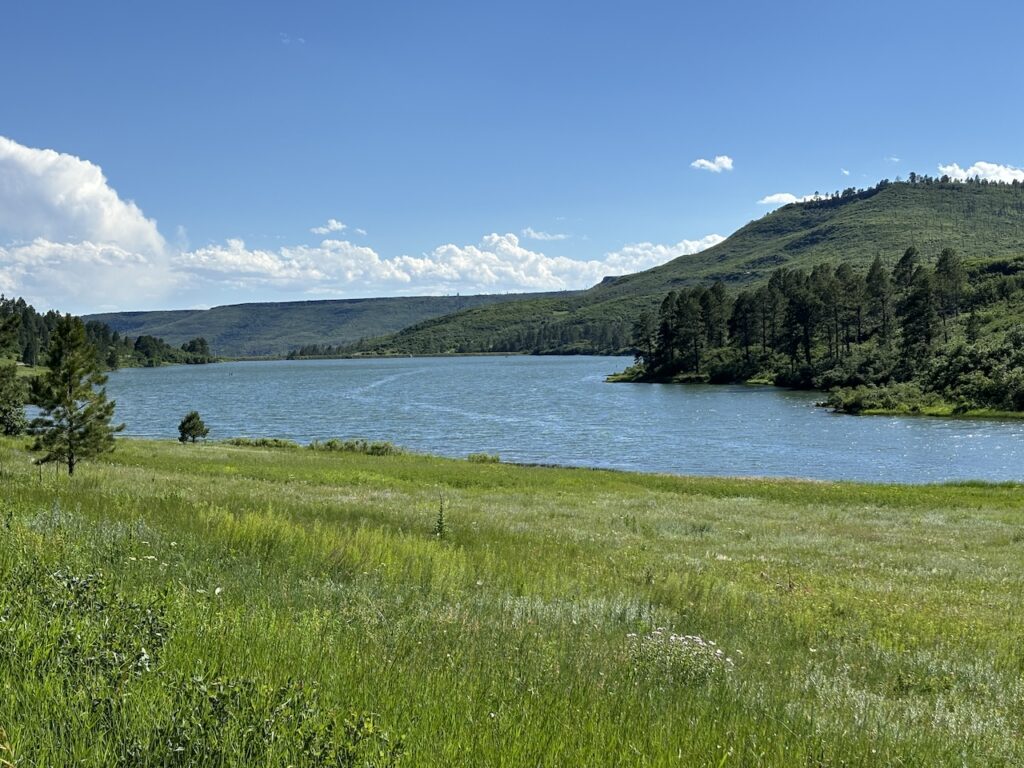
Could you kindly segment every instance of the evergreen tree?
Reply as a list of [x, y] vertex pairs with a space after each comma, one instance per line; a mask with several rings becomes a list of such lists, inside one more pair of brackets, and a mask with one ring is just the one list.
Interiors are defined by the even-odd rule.
[[869, 269], [866, 278], [866, 283], [868, 315], [874, 331], [883, 343], [889, 342], [891, 330], [893, 307], [893, 286], [892, 281], [879, 256], [876, 256]]
[[683, 361], [683, 369], [699, 374], [701, 370], [702, 355], [707, 334], [707, 325], [704, 316], [704, 297], [709, 291], [696, 288], [680, 292], [676, 300], [675, 323], [676, 332], [674, 338], [677, 345], [677, 350]]
[[676, 325], [675, 321], [676, 295], [675, 291], [670, 291], [660, 305], [658, 316], [657, 345], [657, 350], [655, 354], [655, 365], [659, 367], [670, 363], [675, 347]]
[[708, 348], [718, 348], [724, 346], [726, 339], [727, 326], [730, 310], [727, 293], [724, 284], [720, 281], [715, 281], [710, 288], [701, 292], [699, 299], [704, 324], [705, 336], [705, 342]]
[[20, 315], [12, 314], [0, 317], [0, 435], [20, 435], [26, 427], [26, 422], [24, 405], [26, 400], [27, 390], [23, 382], [18, 378], [16, 361], [7, 358], [16, 350], [18, 329], [20, 322]]
[[36, 463], [62, 462], [67, 465], [69, 476], [73, 475], [76, 465], [82, 460], [114, 449], [114, 433], [123, 430], [125, 425], [111, 426], [115, 403], [107, 400], [103, 386], [108, 378], [101, 371], [95, 349], [88, 343], [84, 325], [80, 319], [66, 315], [57, 320], [50, 340], [48, 354], [48, 371], [33, 382], [33, 400], [40, 407], [42, 415], [31, 423], [36, 438], [31, 449], [45, 453]]
[[7, 435], [18, 435], [25, 431], [27, 424], [24, 405], [26, 401], [27, 389], [24, 383], [17, 375], [17, 365], [12, 361], [0, 360], [0, 434]]
[[633, 324], [632, 329], [632, 341], [635, 348], [637, 360], [647, 366], [653, 363], [657, 328], [654, 317], [650, 311], [644, 309]]
[[914, 368], [929, 354], [939, 329], [939, 324], [934, 277], [930, 271], [923, 267], [918, 266], [908, 286], [906, 298], [900, 303], [899, 310], [902, 334], [902, 346], [904, 362]]
[[944, 340], [948, 341], [948, 320], [958, 318], [963, 295], [966, 289], [966, 273], [961, 259], [952, 248], [944, 248], [941, 253], [935, 268], [935, 283], [938, 305], [938, 309], [942, 322]]
[[758, 336], [759, 314], [755, 295], [749, 291], [742, 291], [735, 299], [729, 323], [729, 329], [731, 340], [742, 350], [745, 363], [751, 360], [751, 348]]
[[916, 271], [919, 265], [919, 253], [917, 247], [911, 246], [904, 253], [895, 266], [893, 272], [893, 282], [901, 296], [905, 296], [909, 290]]
[[867, 294], [866, 278], [862, 273], [853, 269], [848, 263], [844, 262], [836, 268], [835, 276], [839, 284], [840, 295], [841, 322], [843, 329], [845, 350], [847, 355], [851, 353], [851, 343], [859, 344], [863, 339], [863, 323]]
[[205, 438], [209, 433], [209, 429], [205, 424], [197, 411], [191, 411], [183, 418], [178, 427], [179, 433], [179, 442], [184, 443], [190, 441], [194, 444], [200, 437]]

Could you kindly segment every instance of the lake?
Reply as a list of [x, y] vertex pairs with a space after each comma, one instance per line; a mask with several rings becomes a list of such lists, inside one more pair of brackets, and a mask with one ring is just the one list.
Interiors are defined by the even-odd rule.
[[211, 430], [210, 438], [274, 436], [304, 442], [335, 437], [386, 440], [411, 450], [457, 457], [479, 452], [498, 453], [504, 461], [555, 464], [680, 474], [793, 477], [898, 482], [931, 482], [959, 479], [1024, 480], [1024, 421], [960, 420], [919, 417], [853, 417], [833, 414], [815, 405], [821, 394], [787, 391], [769, 387], [607, 384], [604, 377], [631, 364], [629, 357], [484, 357], [245, 362], [123, 370], [110, 374], [107, 392], [117, 403], [117, 419], [126, 422], [125, 435], [176, 439], [178, 422], [190, 410], [198, 410]]

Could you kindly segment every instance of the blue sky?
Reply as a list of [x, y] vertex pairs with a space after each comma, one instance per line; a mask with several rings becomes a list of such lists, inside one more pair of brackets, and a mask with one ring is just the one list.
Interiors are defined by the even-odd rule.
[[[1015, 2], [715, 3], [259, 3], [55, 3], [36, 0], [8, 7], [0, 34], [0, 274], [0, 289], [42, 305], [77, 311], [166, 308], [246, 301], [586, 287], [605, 274], [640, 269], [705, 246], [772, 208], [758, 201], [783, 192], [797, 197], [955, 165], [1013, 177], [1024, 164], [1020, 135], [1024, 105], [1019, 49], [1024, 7]], [[713, 171], [692, 164], [727, 156]]]

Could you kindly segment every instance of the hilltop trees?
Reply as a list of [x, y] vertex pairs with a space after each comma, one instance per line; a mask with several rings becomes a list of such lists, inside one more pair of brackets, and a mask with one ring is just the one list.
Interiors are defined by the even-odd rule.
[[95, 348], [87, 341], [85, 326], [80, 319], [65, 314], [55, 324], [48, 348], [48, 370], [34, 381], [32, 389], [33, 401], [41, 408], [41, 416], [32, 422], [31, 427], [36, 437], [31, 450], [43, 452], [37, 463], [60, 462], [66, 464], [69, 476], [73, 475], [77, 464], [82, 460], [114, 449], [114, 433], [123, 429], [124, 425], [113, 426], [111, 422], [115, 403], [107, 400], [103, 386], [108, 378], [102, 373]]

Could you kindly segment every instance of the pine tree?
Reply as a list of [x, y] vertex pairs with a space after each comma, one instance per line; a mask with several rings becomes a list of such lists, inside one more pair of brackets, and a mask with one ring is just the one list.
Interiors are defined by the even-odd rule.
[[31, 427], [36, 436], [32, 449], [45, 453], [36, 463], [62, 462], [67, 465], [69, 476], [73, 475], [76, 465], [82, 460], [113, 450], [115, 433], [123, 429], [125, 425], [111, 426], [115, 403], [107, 400], [103, 386], [108, 378], [101, 371], [95, 349], [87, 342], [84, 324], [80, 319], [66, 315], [57, 320], [48, 347], [48, 371], [33, 382], [33, 400], [41, 409], [41, 416], [32, 422]]
[[183, 443], [190, 441], [194, 444], [200, 437], [205, 438], [209, 433], [209, 429], [205, 424], [197, 411], [191, 411], [183, 418], [178, 427], [179, 433], [179, 441]]
[[25, 429], [27, 424], [24, 405], [26, 400], [27, 388], [17, 374], [17, 367], [15, 363], [7, 360], [0, 360], [0, 434], [7, 435], [20, 435]]
[[17, 435], [22, 433], [26, 426], [24, 405], [26, 400], [27, 391], [23, 382], [18, 378], [16, 362], [7, 358], [16, 354], [20, 315], [13, 313], [0, 316], [0, 434], [9, 435]]
[[866, 277], [866, 284], [868, 299], [868, 311], [870, 319], [879, 338], [883, 342], [888, 342], [891, 335], [891, 326], [893, 310], [893, 284], [890, 276], [884, 267], [880, 257], [876, 256], [870, 267]]
[[901, 323], [903, 360], [913, 367], [921, 363], [930, 352], [939, 330], [939, 317], [937, 306], [934, 275], [924, 267], [918, 267], [909, 283], [907, 297], [899, 304], [899, 315]]

